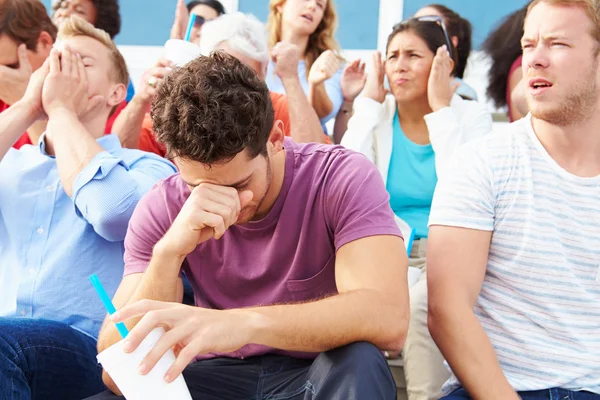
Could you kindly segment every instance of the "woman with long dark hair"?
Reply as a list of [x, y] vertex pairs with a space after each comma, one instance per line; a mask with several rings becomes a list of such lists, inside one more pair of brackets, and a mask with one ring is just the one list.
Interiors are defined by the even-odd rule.
[[507, 114], [511, 122], [524, 117], [528, 111], [524, 97], [524, 93], [520, 85], [522, 78], [521, 64], [522, 56], [521, 39], [523, 35], [523, 25], [529, 4], [507, 16], [494, 31], [489, 34], [482, 47], [491, 60], [490, 67], [488, 74], [489, 81], [487, 89], [487, 95], [499, 109], [507, 106]]
[[[410, 243], [410, 234], [414, 232], [414, 241], [409, 253], [409, 265], [422, 271], [420, 279], [410, 290], [411, 319], [403, 356], [409, 399], [428, 400], [436, 395], [449, 375], [443, 364], [443, 358], [428, 333], [427, 322], [426, 247], [428, 233], [428, 220], [437, 180], [447, 169], [448, 162], [462, 144], [491, 132], [492, 126], [491, 116], [485, 106], [475, 101], [465, 100], [453, 92], [452, 84], [457, 57], [456, 49], [438, 22], [411, 19], [397, 25], [389, 37], [384, 64], [379, 53], [374, 54], [372, 67], [362, 94], [354, 103], [355, 112], [348, 124], [348, 129], [341, 142], [343, 146], [362, 153], [375, 163], [383, 178], [390, 196], [390, 204], [405, 235], [405, 241]], [[389, 95], [384, 85], [386, 75], [391, 91]]]
[[472, 47], [472, 26], [470, 22], [451, 9], [441, 4], [430, 4], [417, 11], [414, 18], [425, 18], [429, 16], [438, 16], [442, 18], [446, 29], [450, 39], [457, 52], [457, 64], [454, 72], [455, 82], [457, 86], [456, 93], [465, 99], [470, 100], [477, 100], [477, 95], [474, 89], [463, 81], [465, 71]]
[[[472, 26], [470, 22], [446, 6], [438, 4], [432, 4], [422, 8], [415, 14], [415, 18], [434, 21], [439, 18], [438, 23], [446, 30], [449, 40], [457, 53], [453, 86], [459, 96], [466, 100], [477, 100], [477, 92], [463, 81], [468, 59], [471, 51], [472, 41]], [[347, 130], [348, 122], [352, 115], [354, 101], [363, 89], [365, 81], [365, 65], [358, 59], [346, 66], [341, 76], [341, 87], [344, 101], [336, 118], [334, 129], [334, 142], [339, 143]]]

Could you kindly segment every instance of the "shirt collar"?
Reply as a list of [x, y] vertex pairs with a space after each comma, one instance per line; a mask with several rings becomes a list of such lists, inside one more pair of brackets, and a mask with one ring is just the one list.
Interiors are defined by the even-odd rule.
[[[111, 153], [116, 151], [122, 148], [120, 141], [117, 135], [113, 134], [109, 134], [97, 139], [98, 144], [100, 144], [102, 148]], [[44, 132], [41, 136], [39, 140], [38, 144], [40, 151], [40, 153], [44, 155], [48, 155], [46, 151], [45, 144], [45, 139], [46, 133]]]

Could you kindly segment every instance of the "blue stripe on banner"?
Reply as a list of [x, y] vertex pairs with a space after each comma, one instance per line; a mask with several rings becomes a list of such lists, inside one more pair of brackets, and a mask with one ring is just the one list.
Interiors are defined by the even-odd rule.
[[[161, 46], [168, 38], [171, 25], [173, 21], [176, 0], [121, 0], [122, 32], [116, 39], [118, 45]], [[377, 47], [379, 13], [380, 2], [396, 0], [371, 0], [367, 2], [360, 0], [337, 0], [336, 5], [339, 19], [337, 37], [343, 49], [373, 49]], [[505, 0], [501, 2], [493, 2], [477, 0], [445, 0], [444, 4], [455, 10], [465, 18], [469, 19], [473, 26], [473, 48], [478, 49], [487, 35], [502, 18], [525, 4], [526, 0]], [[263, 21], [267, 20], [269, 0], [238, 0], [239, 11], [253, 14]], [[432, 2], [428, 0], [404, 0], [404, 18], [412, 16], [420, 8]], [[41, 0], [49, 11], [52, 0]], [[398, 15], [398, 22], [403, 18]]]
[[[119, 45], [162, 46], [169, 37], [170, 28], [173, 22], [176, 0], [121, 0], [120, 4], [122, 23], [122, 29], [115, 41]], [[338, 0], [336, 3], [338, 12], [339, 26], [336, 36], [343, 49], [373, 49], [377, 48], [379, 8], [379, 0], [369, 0], [368, 7], [363, 0]], [[239, 11], [253, 14], [262, 21], [266, 22], [268, 16], [269, 0], [238, 0]], [[52, 0], [41, 0], [49, 11]]]
[[[464, 18], [468, 19], [473, 25], [473, 47], [478, 48], [491, 30], [494, 28], [503, 17], [524, 6], [529, 1], [525, 0], [481, 1], [483, 0], [445, 0], [441, 3], [457, 12]], [[404, 0], [404, 15], [408, 17], [414, 14], [419, 8], [436, 2], [429, 0]], [[366, 7], [362, 7], [361, 11]]]

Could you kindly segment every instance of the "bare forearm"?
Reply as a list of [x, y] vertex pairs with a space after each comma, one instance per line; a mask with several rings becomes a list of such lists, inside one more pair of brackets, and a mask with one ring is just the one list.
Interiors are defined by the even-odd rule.
[[282, 80], [288, 101], [288, 106], [292, 138], [299, 143], [316, 142], [321, 143], [325, 143], [325, 136], [318, 117], [315, 111], [308, 101], [297, 75], [291, 78]]
[[[127, 301], [115, 302], [116, 308], [121, 308], [126, 305], [135, 303], [138, 301], [146, 299], [169, 302], [181, 302], [183, 293], [182, 292], [179, 274], [180, 268], [183, 260], [172, 257], [163, 256], [158, 252], [156, 252], [143, 275], [139, 284], [133, 294]], [[119, 341], [121, 337], [114, 324], [106, 320], [98, 340], [98, 349], [101, 351]], [[139, 322], [139, 317], [125, 322], [126, 327], [130, 330]]]
[[30, 126], [35, 123], [35, 112], [25, 104], [20, 102], [18, 102], [0, 114], [0, 161], [4, 157], [9, 150], [26, 130]]
[[463, 386], [469, 393], [473, 399], [497, 400], [512, 399], [520, 399], [516, 393], [509, 384], [502, 371], [491, 343], [479, 321], [471, 309], [467, 307], [461, 310], [458, 306], [446, 304], [445, 308], [435, 312], [430, 311], [428, 323], [430, 332], [445, 358]]
[[54, 112], [49, 119], [47, 130], [52, 139], [52, 143], [57, 162], [57, 166], [61, 182], [67, 195], [72, 196], [74, 183], [77, 177], [96, 155], [104, 151], [104, 150], [91, 135], [81, 123], [75, 113], [66, 109], [62, 109]]
[[131, 304], [141, 300], [146, 299], [169, 302], [182, 302], [182, 294], [179, 290], [180, 286], [180, 277], [179, 275], [183, 259], [169, 256], [159, 251], [155, 251], [147, 270], [146, 270], [136, 291], [127, 304]]
[[348, 122], [352, 116], [353, 112], [353, 102], [348, 101], [344, 101], [336, 118], [334, 128], [334, 142], [339, 145], [346, 131], [348, 126]]
[[[169, 256], [157, 250], [158, 244], [155, 248], [155, 252], [149, 264], [132, 296], [125, 300], [114, 298], [116, 308], [119, 309], [126, 305], [135, 303], [138, 301], [146, 299], [169, 302], [181, 302], [183, 295], [183, 289], [179, 273], [183, 259]], [[122, 339], [113, 322], [107, 318], [104, 323], [99, 336], [97, 344], [99, 353]], [[102, 378], [105, 385], [114, 393], [120, 395], [120, 392], [110, 376], [103, 370]], [[132, 330], [141, 318], [135, 318], [125, 321], [124, 323], [128, 330]]]
[[113, 126], [113, 132], [118, 136], [122, 146], [126, 148], [135, 149], [139, 148], [140, 133], [145, 115], [150, 105], [138, 97], [134, 97], [132, 100], [118, 116]]
[[254, 325], [252, 342], [289, 351], [314, 352], [322, 352], [354, 342], [365, 341], [372, 343], [382, 350], [400, 350], [403, 345], [408, 324], [408, 304], [401, 304], [400, 298], [390, 300], [377, 291], [364, 289], [337, 295], [309, 303], [273, 306], [238, 310], [233, 310], [246, 316]]
[[333, 104], [328, 95], [324, 83], [321, 83], [316, 85], [309, 84], [309, 102], [314, 109], [317, 114], [318, 118], [323, 118], [327, 116], [332, 112], [333, 108]]

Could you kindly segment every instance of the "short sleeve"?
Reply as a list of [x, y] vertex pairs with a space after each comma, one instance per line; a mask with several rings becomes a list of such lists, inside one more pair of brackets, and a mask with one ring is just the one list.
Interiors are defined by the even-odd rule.
[[340, 150], [331, 164], [326, 181], [325, 200], [326, 220], [333, 233], [336, 251], [345, 244], [365, 237], [381, 235], [391, 235], [403, 237], [395, 221], [394, 215], [389, 203], [389, 196], [381, 176], [374, 164], [367, 159], [364, 155], [347, 150]]
[[429, 221], [429, 226], [440, 225], [488, 231], [492, 231], [494, 227], [495, 209], [495, 198], [493, 184], [493, 174], [490, 166], [487, 162], [490, 158], [487, 151], [487, 138], [483, 138], [468, 143], [458, 150], [454, 157], [447, 166], [448, 169], [438, 181], [433, 199]]
[[149, 264], [151, 259], [154, 245], [162, 238], [169, 228], [171, 224], [170, 217], [166, 211], [167, 207], [164, 186], [165, 181], [161, 181], [148, 192], [139, 202], [130, 220], [124, 243], [125, 250], [124, 259], [125, 263], [124, 272], [124, 276], [136, 273], [141, 273], [145, 271]]

